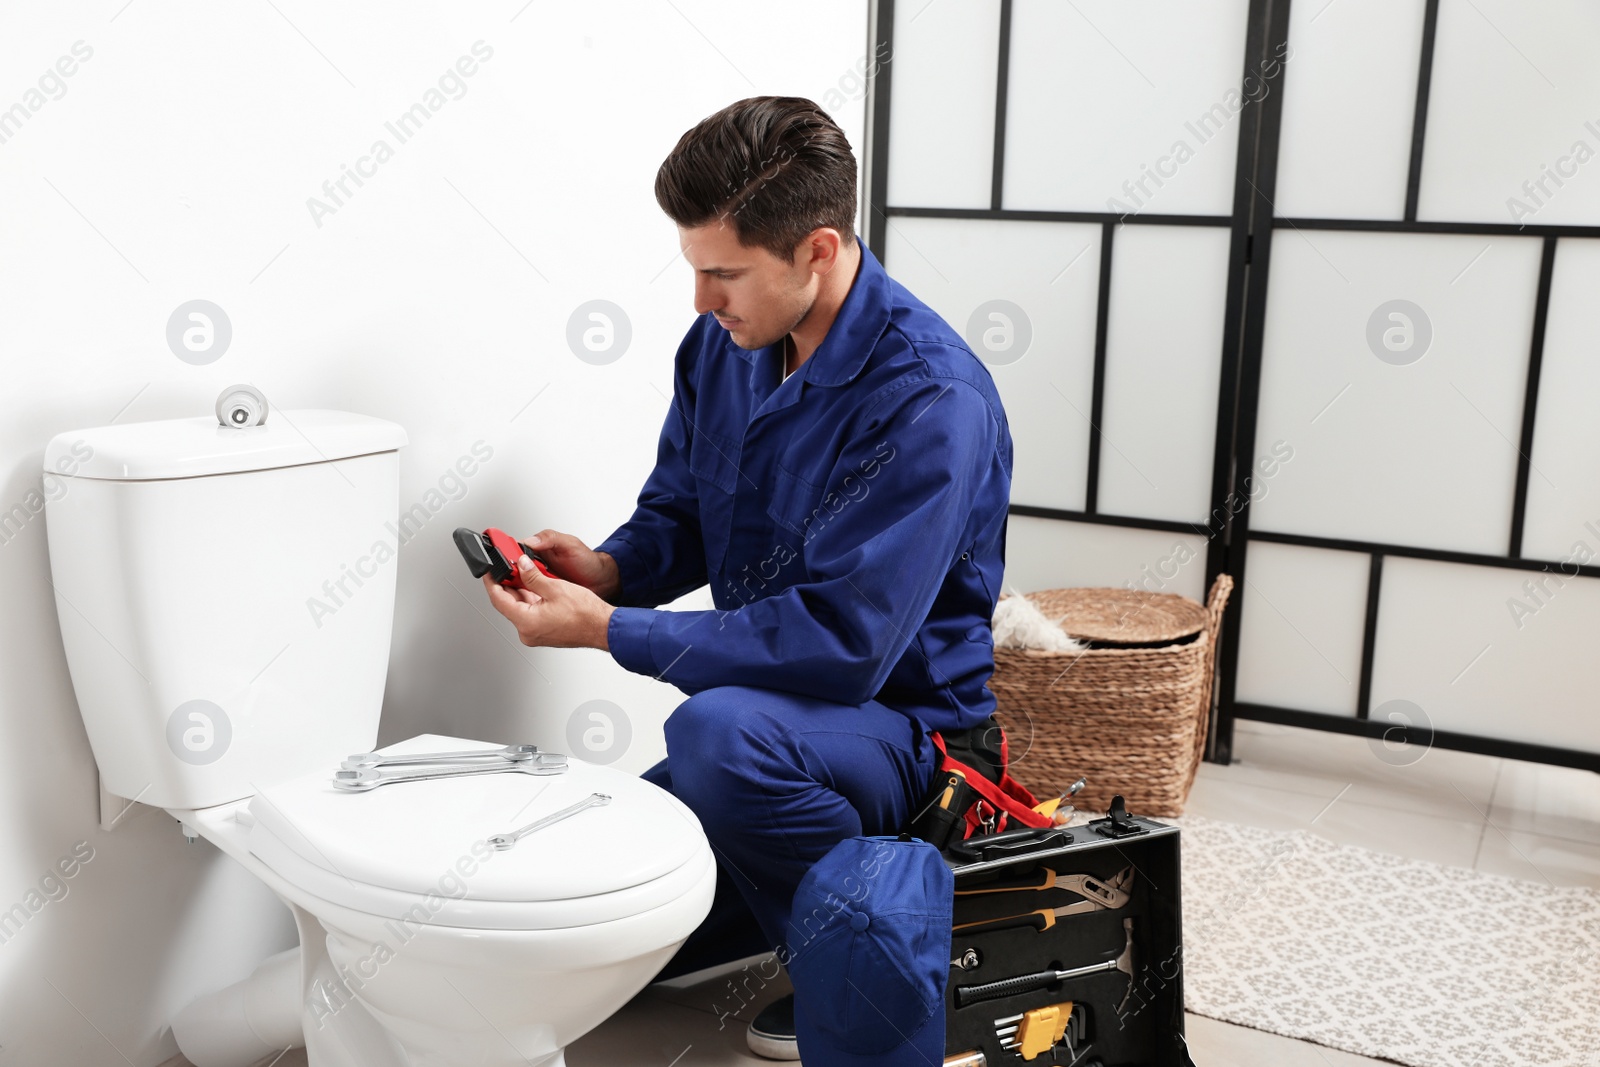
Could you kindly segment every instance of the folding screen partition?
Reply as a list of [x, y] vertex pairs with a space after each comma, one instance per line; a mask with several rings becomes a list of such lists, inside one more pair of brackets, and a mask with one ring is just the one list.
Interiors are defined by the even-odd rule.
[[1212, 758], [1228, 760], [1235, 716], [1368, 735], [1380, 759], [1409, 763], [1430, 744], [1600, 769], [1600, 723], [1591, 667], [1600, 621], [1600, 365], [1594, 331], [1600, 321], [1600, 127], [1600, 12], [1575, 0], [1533, 6], [1488, 0], [878, 0], [868, 173], [868, 240], [893, 275], [960, 329], [996, 376], [1016, 440], [1012, 545], [1102, 558], [1119, 581], [1198, 597], [1224, 569], [1238, 584], [1224, 633]]

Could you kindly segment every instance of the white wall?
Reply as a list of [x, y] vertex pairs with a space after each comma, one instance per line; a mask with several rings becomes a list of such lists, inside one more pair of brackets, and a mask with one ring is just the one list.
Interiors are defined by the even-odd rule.
[[[428, 731], [566, 747], [572, 712], [591, 699], [620, 707], [632, 742], [614, 746], [617, 766], [638, 771], [661, 755], [660, 725], [677, 692], [622, 671], [601, 653], [522, 650], [461, 567], [447, 535], [454, 526], [501, 525], [527, 534], [549, 524], [597, 542], [625, 517], [648, 467], [671, 388], [671, 355], [692, 316], [689, 275], [651, 191], [656, 166], [688, 126], [732, 100], [764, 92], [811, 96], [828, 107], [862, 152], [866, 0], [760, 7], [724, 2], [448, 5], [107, 3], [13, 7], [0, 40], [0, 108], [38, 105], [0, 144], [0, 198], [7, 206], [0, 271], [0, 510], [34, 503], [44, 442], [64, 429], [207, 413], [224, 385], [251, 381], [281, 407], [339, 407], [404, 424], [402, 506], [416, 504], [477, 441], [494, 453], [400, 553], [398, 605], [382, 741]], [[94, 769], [62, 657], [41, 516], [5, 529], [0, 562], [0, 909], [19, 901], [81, 841], [94, 855], [0, 950], [0, 1063], [154, 1064], [175, 1052], [164, 1021], [195, 993], [233, 979], [293, 936], [281, 908], [206, 844], [186, 845], [167, 816], [145, 808], [107, 835], [98, 829]], [[179, 304], [199, 297], [220, 305], [233, 326], [230, 348], [209, 366], [184, 363], [167, 347], [165, 323]], [[632, 344], [613, 364], [586, 364], [565, 343], [568, 316], [592, 298], [616, 302], [631, 320]], [[384, 129], [480, 42], [493, 51], [405, 144]], [[384, 138], [394, 151], [336, 211], [315, 222], [306, 202]], [[74, 72], [34, 98], [27, 91], [81, 40]]]

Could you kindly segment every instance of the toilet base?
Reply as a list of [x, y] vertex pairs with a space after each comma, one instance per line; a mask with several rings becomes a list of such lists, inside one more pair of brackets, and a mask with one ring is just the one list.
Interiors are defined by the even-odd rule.
[[197, 1067], [246, 1067], [285, 1049], [301, 1047], [304, 1043], [299, 997], [301, 967], [298, 947], [278, 954], [263, 962], [248, 978], [194, 1000], [174, 1017], [170, 1025], [175, 1039], [186, 1059]]
[[715, 889], [716, 863], [709, 847], [695, 861], [698, 870], [686, 892], [654, 910], [601, 924], [547, 929], [481, 931], [391, 919], [355, 911], [309, 893], [264, 864], [247, 846], [248, 822], [238, 818], [248, 800], [210, 808], [168, 812], [246, 868], [291, 909], [301, 948], [275, 957], [242, 983], [199, 999], [176, 1016], [173, 1028], [181, 1050], [198, 1067], [247, 1067], [261, 1058], [262, 1043], [272, 1043], [267, 1056], [302, 1043], [313, 1067], [565, 1067], [564, 1048], [609, 1017], [655, 977], [708, 912]]
[[[421, 1067], [422, 1062], [403, 1053], [386, 1031], [355, 998], [343, 999], [334, 990], [348, 987], [324, 951], [307, 957], [296, 947], [267, 959], [247, 978], [193, 1001], [174, 1017], [171, 1027], [180, 1050], [194, 1067], [247, 1067], [292, 1048], [306, 1047], [308, 1067]], [[313, 916], [290, 904], [303, 938], [309, 926], [317, 937], [302, 944], [321, 945], [326, 933]], [[517, 1057], [527, 1067], [565, 1067], [564, 1048], [541, 1058]]]

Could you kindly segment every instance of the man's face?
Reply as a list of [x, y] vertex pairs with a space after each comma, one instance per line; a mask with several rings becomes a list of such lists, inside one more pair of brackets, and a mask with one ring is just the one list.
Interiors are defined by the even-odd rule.
[[809, 240], [802, 243], [792, 265], [763, 248], [741, 246], [732, 224], [723, 219], [692, 228], [678, 227], [682, 252], [695, 273], [694, 308], [699, 315], [711, 311], [736, 345], [749, 351], [776, 343], [797, 326], [810, 310], [818, 292], [820, 274], [814, 272]]

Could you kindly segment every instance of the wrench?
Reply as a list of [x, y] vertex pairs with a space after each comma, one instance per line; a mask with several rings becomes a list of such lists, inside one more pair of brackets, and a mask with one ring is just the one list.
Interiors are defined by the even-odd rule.
[[523, 837], [561, 821], [591, 807], [605, 806], [613, 800], [610, 795], [597, 792], [574, 804], [510, 832], [489, 837], [487, 842], [499, 850], [509, 850]]
[[453, 765], [442, 765], [388, 773], [373, 767], [355, 768], [342, 768], [335, 773], [332, 783], [336, 789], [349, 792], [364, 792], [390, 783], [514, 772], [543, 776], [564, 773], [568, 768], [565, 755], [554, 753], [540, 753], [529, 760], [503, 761], [499, 764]]
[[520, 761], [534, 758], [540, 752], [535, 745], [515, 745], [497, 749], [485, 749], [451, 752], [433, 752], [410, 754], [388, 754], [377, 752], [355, 754], [343, 760], [342, 768], [355, 769], [403, 764], [419, 764], [435, 762], [453, 762], [494, 757], [507, 760]]

